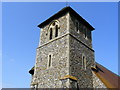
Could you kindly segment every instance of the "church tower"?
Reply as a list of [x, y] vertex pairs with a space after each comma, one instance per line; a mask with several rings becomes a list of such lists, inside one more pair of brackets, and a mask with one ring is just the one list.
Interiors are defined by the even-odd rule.
[[94, 29], [91, 25], [76, 12], [70, 7], [65, 7], [57, 13], [39, 25], [37, 26], [41, 28], [40, 41], [39, 45], [37, 49], [36, 62], [34, 67], [33, 68], [30, 72], [32, 75], [31, 87], [40, 88], [91, 88], [93, 87], [93, 83], [91, 67], [92, 66], [94, 65], [94, 51], [92, 47], [92, 37], [91, 33]]

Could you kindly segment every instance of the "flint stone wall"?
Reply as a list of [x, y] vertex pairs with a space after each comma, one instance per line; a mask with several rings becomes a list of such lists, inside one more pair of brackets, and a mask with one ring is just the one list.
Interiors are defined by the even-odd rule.
[[107, 88], [101, 80], [93, 73], [93, 88], [104, 88], [104, 90], [107, 90]]
[[[81, 27], [84, 27], [84, 25], [74, 17], [75, 16], [70, 15], [70, 28], [69, 26], [70, 30], [69, 28], [70, 32], [69, 30], [70, 34], [70, 46], [69, 48], [70, 52], [69, 50], [70, 56], [69, 54], [70, 58], [69, 57], [70, 65], [69, 66], [70, 70], [70, 75], [74, 76], [78, 79], [77, 84], [78, 82], [78, 87], [81, 88], [92, 88], [93, 86], [93, 82], [92, 75], [91, 66], [94, 65], [94, 50], [92, 48], [92, 44], [91, 39], [85, 39], [84, 36], [84, 32], [83, 34], [80, 30], [82, 29], [80, 28], [79, 27], [79, 32], [77, 32], [75, 27], [75, 23], [77, 20], [81, 25]], [[86, 58], [86, 71], [83, 67], [82, 69], [82, 58], [83, 54]], [[83, 28], [82, 28], [83, 30], [85, 29]]]
[[[67, 14], [65, 15], [64, 16], [57, 19], [59, 21], [59, 25], [60, 27], [58, 31], [58, 37], [54, 37], [54, 32], [53, 35], [53, 39], [51, 40], [49, 40], [49, 27], [51, 23], [50, 23], [41, 29], [40, 42], [39, 46], [37, 50], [36, 62], [35, 66], [35, 70], [34, 79], [32, 83], [36, 82], [38, 84], [38, 88], [62, 88], [60, 78], [66, 75], [69, 75], [69, 68], [68, 63], [69, 65], [68, 58], [69, 58], [68, 55], [69, 49], [68, 51], [69, 45], [69, 36], [64, 34], [68, 33], [67, 32], [67, 19], [68, 15]], [[50, 67], [48, 67], [48, 57], [51, 53], [52, 59], [51, 59], [52, 61], [52, 66]]]
[[[41, 88], [61, 88], [60, 81], [60, 77], [62, 77], [69, 74], [69, 67], [67, 66], [68, 62], [68, 36], [66, 36], [62, 38], [55, 41], [51, 42], [48, 44], [44, 46], [39, 48], [37, 51], [38, 55], [36, 61], [37, 59], [36, 64], [36, 73], [35, 78], [36, 76], [36, 81], [34, 81], [38, 83], [38, 87]], [[48, 57], [50, 53], [52, 56], [52, 67], [47, 67], [48, 65], [47, 66], [48, 62]]]
[[[92, 32], [88, 29], [90, 28], [86, 28], [88, 27], [86, 26], [80, 21], [75, 18], [77, 17], [74, 17], [74, 16], [70, 14], [70, 19], [69, 17], [70, 26], [69, 24], [70, 28], [70, 31], [69, 31], [73, 36], [74, 34], [74, 38], [75, 37], [85, 44], [91, 48], [92, 48], [92, 38], [89, 38], [85, 39], [84, 34], [85, 36], [84, 30], [87, 29], [85, 30]], [[77, 29], [79, 29], [77, 32], [76, 27], [75, 23], [76, 23], [77, 22], [79, 22], [79, 28]], [[92, 37], [91, 33], [89, 33], [90, 35], [88, 36]]]
[[[70, 69], [70, 75], [74, 76], [78, 79], [77, 83], [78, 83], [79, 88], [92, 88], [93, 86], [92, 81], [93, 83], [92, 76], [91, 66], [94, 65], [94, 52], [92, 51], [88, 48], [82, 44], [74, 38], [71, 36], [70, 39], [70, 61], [69, 59], [70, 63], [69, 67]], [[83, 67], [82, 69], [82, 57], [83, 53], [86, 57], [86, 71]]]

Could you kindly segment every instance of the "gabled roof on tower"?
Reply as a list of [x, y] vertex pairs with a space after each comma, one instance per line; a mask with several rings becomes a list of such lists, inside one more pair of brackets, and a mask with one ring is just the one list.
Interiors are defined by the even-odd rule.
[[85, 25], [89, 28], [91, 29], [89, 30], [94, 30], [94, 28], [84, 19], [74, 10], [70, 7], [69, 6], [62, 9], [58, 12], [46, 20], [37, 26], [41, 28], [50, 23], [51, 21], [60, 17], [68, 12], [69, 12], [73, 15]]
[[107, 88], [120, 88], [119, 84], [120, 82], [120, 76], [117, 75], [112, 72], [101, 65], [97, 63], [96, 62], [96, 67], [94, 68], [92, 68], [92, 70], [99, 79], [104, 83]]

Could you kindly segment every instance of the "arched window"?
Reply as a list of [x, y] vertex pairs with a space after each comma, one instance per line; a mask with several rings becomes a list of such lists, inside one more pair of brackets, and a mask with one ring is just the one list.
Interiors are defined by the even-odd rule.
[[51, 41], [52, 37], [52, 28], [50, 28], [50, 34], [49, 38]]
[[86, 70], [86, 58], [83, 54], [82, 59], [82, 68]]
[[55, 28], [55, 37], [59, 36], [58, 35], [58, 25], [56, 25]]
[[50, 24], [48, 31], [49, 29], [49, 38], [48, 36], [49, 39], [47, 40], [50, 40], [54, 38], [58, 37], [59, 33], [59, 29], [60, 25], [59, 27], [59, 21], [56, 20], [54, 21]]
[[50, 54], [49, 53], [48, 58], [47, 68], [50, 68], [52, 65], [52, 54]]

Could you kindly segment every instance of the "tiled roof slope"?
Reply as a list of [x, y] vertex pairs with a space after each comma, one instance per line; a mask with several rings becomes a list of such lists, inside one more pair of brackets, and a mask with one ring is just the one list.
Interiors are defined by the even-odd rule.
[[68, 12], [72, 13], [70, 14], [72, 15], [78, 19], [79, 20], [85, 25], [89, 28], [91, 29], [89, 30], [94, 30], [94, 28], [84, 19], [74, 10], [70, 7], [69, 6], [62, 9], [58, 12], [46, 20], [37, 26], [41, 28], [50, 23], [51, 21], [56, 19], [64, 15]]
[[91, 69], [93, 70], [93, 71], [98, 78], [104, 83], [107, 88], [119, 88], [120, 90], [120, 83], [119, 85], [120, 81], [120, 76], [117, 75], [112, 72], [101, 65], [97, 63], [96, 62], [96, 67]]

